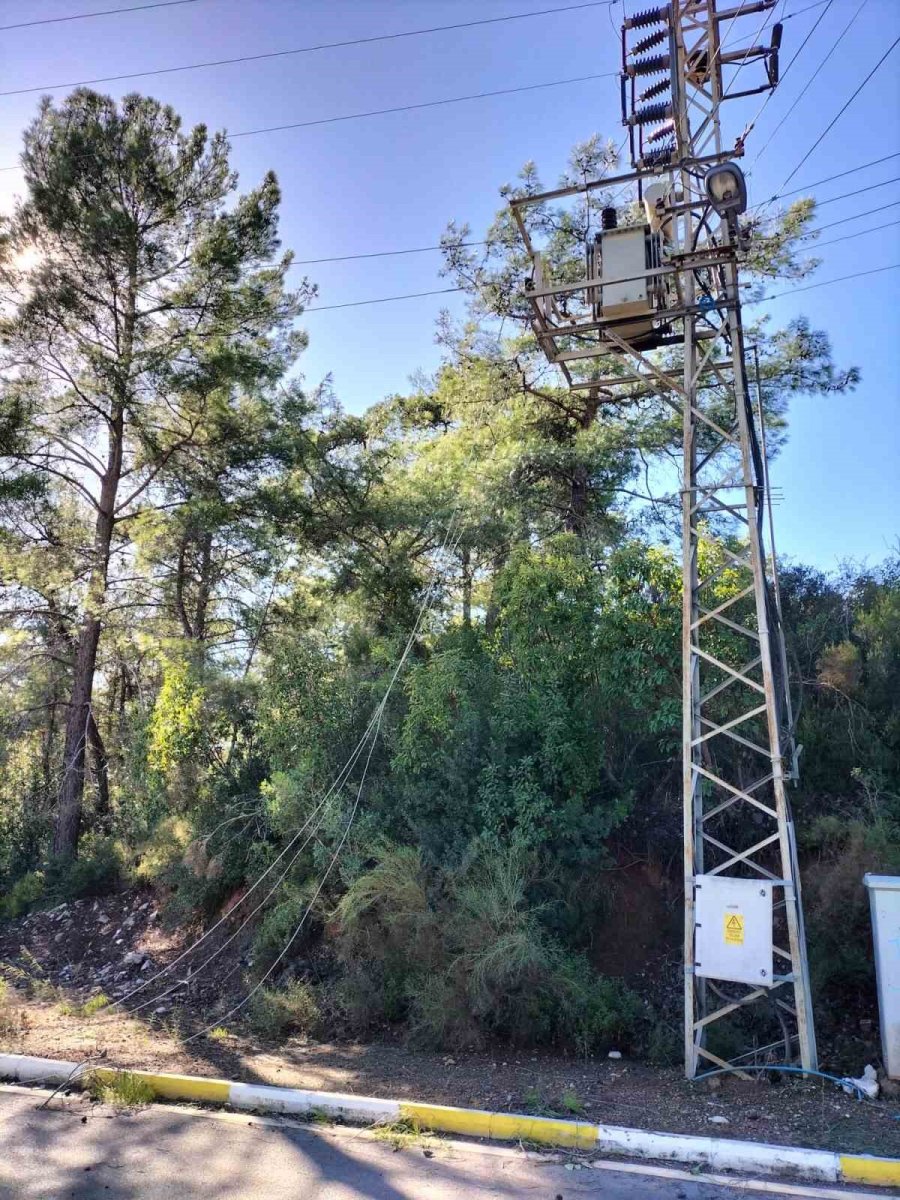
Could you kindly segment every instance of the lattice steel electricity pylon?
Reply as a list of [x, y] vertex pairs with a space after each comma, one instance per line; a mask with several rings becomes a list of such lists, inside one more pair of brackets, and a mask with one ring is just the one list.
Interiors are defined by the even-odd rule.
[[[535, 337], [549, 361], [560, 366], [571, 389], [586, 389], [603, 404], [620, 405], [659, 395], [679, 414], [683, 430], [682, 501], [683, 569], [683, 772], [685, 909], [685, 1068], [693, 1078], [701, 1061], [736, 1069], [751, 1058], [783, 1061], [797, 1055], [805, 1069], [817, 1067], [798, 871], [786, 783], [797, 771], [771, 527], [760, 396], [754, 412], [748, 381], [738, 273], [742, 236], [736, 216], [746, 202], [743, 177], [732, 161], [743, 154], [743, 138], [724, 151], [719, 115], [724, 100], [766, 91], [777, 83], [781, 26], [774, 25], [768, 44], [757, 44], [776, 0], [763, 0], [718, 12], [716, 0], [675, 0], [627, 19], [622, 27], [622, 106], [635, 172], [511, 200], [512, 211], [534, 266], [526, 290]], [[615, 207], [603, 208], [603, 231], [586, 245], [586, 277], [572, 284], [553, 281], [553, 264], [531, 240], [530, 206], [635, 183], [645, 215], [620, 227]], [[721, 1035], [730, 1017], [742, 1044]], [[723, 22], [739, 45], [731, 49], [721, 40]], [[749, 16], [756, 28], [750, 43], [740, 37]], [[767, 1043], [766, 1025], [778, 1035]]]

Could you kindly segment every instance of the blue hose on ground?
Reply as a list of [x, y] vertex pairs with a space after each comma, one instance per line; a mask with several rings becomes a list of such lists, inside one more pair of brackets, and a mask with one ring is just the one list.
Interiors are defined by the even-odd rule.
[[869, 1099], [866, 1093], [851, 1079], [837, 1076], [816, 1070], [790, 1065], [775, 1065], [745, 1066], [726, 1069], [722, 1068], [709, 1071], [695, 1077], [695, 1083], [714, 1076], [725, 1074], [732, 1074], [741, 1071], [747, 1072], [756, 1071], [774, 1071], [798, 1074], [806, 1076], [816, 1076], [835, 1083], [843, 1087], [848, 1085], [854, 1088], [858, 1095], [858, 1099]]

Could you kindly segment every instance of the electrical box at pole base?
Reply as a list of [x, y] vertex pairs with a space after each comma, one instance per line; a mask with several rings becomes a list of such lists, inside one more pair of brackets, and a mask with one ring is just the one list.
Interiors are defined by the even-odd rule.
[[735, 878], [717, 874], [695, 876], [695, 975], [719, 980], [769, 987], [773, 984], [773, 901], [771, 883], [764, 879]]
[[872, 919], [880, 1022], [884, 1064], [888, 1077], [900, 1080], [900, 877], [866, 874], [863, 881], [869, 893]]

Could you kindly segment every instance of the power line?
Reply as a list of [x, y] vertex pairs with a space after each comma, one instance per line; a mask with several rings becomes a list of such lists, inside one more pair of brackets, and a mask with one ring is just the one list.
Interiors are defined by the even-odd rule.
[[822, 200], [815, 199], [817, 209], [826, 205], [875, 190], [881, 187], [900, 181], [900, 175], [884, 181], [832, 197]]
[[476, 93], [430, 101], [366, 111], [338, 116], [288, 123], [229, 134], [230, 139], [254, 136], [270, 133], [332, 124], [389, 114], [412, 111], [507, 95], [563, 86], [617, 76], [617, 72], [603, 73]]
[[883, 213], [887, 208], [900, 206], [900, 200], [898, 200], [845, 218], [819, 226], [814, 232], [821, 232], [827, 229], [841, 225], [857, 219], [861, 219], [867, 216]]
[[[308, 313], [400, 301], [417, 298], [461, 292], [465, 290], [462, 286], [431, 291], [403, 294], [324, 306], [315, 306], [304, 309], [304, 316]], [[748, 303], [756, 304], [782, 296], [810, 290], [820, 287], [885, 271], [900, 268], [900, 263], [888, 266], [859, 272], [799, 288], [793, 287], [788, 291], [765, 296]]]
[[82, 80], [8, 90], [0, 93], [0, 97], [5, 97], [154, 76], [254, 62], [369, 44], [387, 42], [437, 33], [504, 23], [560, 13], [610, 6], [612, 0], [591, 0], [587, 2], [498, 17], [477, 19], [472, 21], [344, 40], [276, 51], [153, 69]]
[[313, 312], [326, 311], [354, 307], [372, 305], [424, 297], [462, 292], [464, 290], [461, 286], [428, 291], [403, 294], [322, 306], [316, 305], [304, 309], [304, 314]]
[[[356, 816], [387, 702], [413, 645], [439, 580], [437, 569], [422, 600], [411, 632], [382, 698], [373, 715], [374, 728], [356, 796], [352, 805], [349, 817], [332, 856], [307, 906], [294, 930], [276, 958], [259, 980], [227, 1013], [189, 1037], [185, 1042], [192, 1042], [208, 1033], [221, 1021], [228, 1020], [246, 1005], [271, 976], [289, 952], [300, 933], [316, 901], [339, 858]], [[446, 532], [439, 553], [449, 550], [455, 552], [465, 531], [466, 521], [461, 519], [462, 498], [457, 498], [455, 507], [448, 522]], [[455, 536], [451, 544], [451, 531]], [[458, 523], [457, 530], [452, 528]]]
[[0, 32], [32, 27], [83, 20], [104, 16], [125, 14], [147, 10], [181, 6], [197, 3], [199, 0], [156, 0], [156, 2], [115, 9], [101, 10], [62, 16], [25, 21], [0, 26]]
[[900, 262], [881, 267], [853, 273], [801, 287], [793, 287], [786, 291], [764, 296], [757, 300], [745, 302], [745, 306], [754, 305], [777, 298], [802, 292], [862, 277], [893, 270], [900, 269]]
[[876, 232], [880, 232], [885, 229], [895, 226], [900, 225], [900, 218], [878, 226], [846, 235], [823, 242], [816, 242], [811, 245], [810, 249], [818, 249], [845, 241]]
[[[427, 246], [327, 256], [305, 259], [295, 259], [291, 262], [292, 267], [319, 265], [336, 262], [353, 261], [399, 256], [441, 251], [445, 248], [444, 243], [436, 243]], [[823, 201], [816, 200], [817, 208], [831, 203], [836, 202], [900, 181], [900, 175], [883, 182], [836, 196]], [[898, 201], [885, 205], [878, 209], [868, 210], [819, 227], [822, 230], [882, 211], [886, 207], [890, 207]], [[473, 248], [487, 245], [485, 239], [458, 243], [461, 248]]]
[[[616, 72], [603, 73], [482, 92], [405, 105], [393, 106], [381, 109], [282, 124], [250, 130], [233, 132], [227, 135], [229, 139], [257, 136], [269, 133], [334, 124], [378, 116], [419, 110], [497, 97], [571, 85], [616, 76]], [[2, 172], [23, 169], [20, 163], [0, 168]]]
[[781, 189], [787, 184], [804, 164], [856, 98], [873, 77], [900, 42], [900, 36], [898, 36], [842, 106], [823, 131], [782, 183]]
[[[860, 4], [827, 53], [820, 61], [815, 70], [789, 108], [770, 134], [766, 142], [756, 155], [750, 169], [756, 164], [769, 145], [801, 100], [837, 48], [844, 37], [856, 20], [868, 0], [861, 0]], [[828, 11], [828, 6], [817, 20], [799, 49], [797, 55], [802, 49]], [[791, 65], [798, 55], [791, 59]], [[769, 97], [774, 94], [770, 92]]]
[[843, 177], [854, 174], [873, 166], [900, 157], [900, 152], [895, 152], [882, 157], [829, 176], [821, 180], [786, 191], [780, 191], [772, 196], [770, 200], [761, 202], [753, 207], [757, 208], [767, 204], [777, 199], [781, 199], [791, 195], [814, 188]]
[[791, 18], [799, 16], [814, 9], [821, 7], [825, 4], [830, 4], [830, 0], [817, 0], [817, 2], [809, 5], [792, 13], [784, 15], [781, 19], [782, 22]]
[[[446, 247], [442, 242], [426, 246], [370, 252], [337, 255], [306, 259], [293, 259], [291, 267], [319, 265], [337, 262], [355, 261], [442, 251]], [[868, 210], [819, 227], [809, 232], [813, 233], [879, 212], [900, 202], [896, 201], [872, 210]], [[867, 188], [861, 189], [822, 201], [816, 201], [817, 207], [844, 199], [900, 180], [899, 176]], [[488, 245], [485, 240], [458, 242], [459, 248], [473, 248]]]
[[[338, 255], [303, 260], [297, 259], [292, 260], [292, 266], [303, 266], [324, 264], [335, 262], [350, 261], [407, 255], [438, 251], [444, 248], [443, 244], [439, 243], [433, 245], [394, 250]], [[456, 243], [460, 248], [471, 248], [486, 245], [485, 240]]]
[[[822, 21], [827, 14], [834, 0], [825, 0], [824, 10], [820, 15], [785, 68], [780, 74], [777, 85], [781, 86], [796, 61]], [[747, 132], [753, 129], [775, 94], [776, 88], [772, 87], [768, 92], [761, 106], [747, 128]], [[749, 177], [753, 167], [786, 118], [785, 116], [770, 136], [763, 149], [758, 152], [747, 172]], [[789, 112], [796, 106], [796, 99]]]

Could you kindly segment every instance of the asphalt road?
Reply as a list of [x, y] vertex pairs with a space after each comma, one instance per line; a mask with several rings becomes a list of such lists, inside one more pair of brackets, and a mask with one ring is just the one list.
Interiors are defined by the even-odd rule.
[[[54, 1100], [50, 1109], [38, 1110], [39, 1097], [0, 1087], [0, 1197], [4, 1200], [196, 1200], [215, 1196], [216, 1200], [364, 1200], [585, 1200], [744, 1200], [764, 1194], [771, 1200], [795, 1200], [797, 1191], [751, 1192], [735, 1186], [585, 1167], [575, 1170], [511, 1148], [469, 1148], [432, 1139], [397, 1148], [362, 1131], [267, 1123], [243, 1114], [201, 1114], [177, 1108], [156, 1106], [125, 1114], [89, 1104], [83, 1096]], [[822, 1195], [810, 1187], [805, 1196]]]

